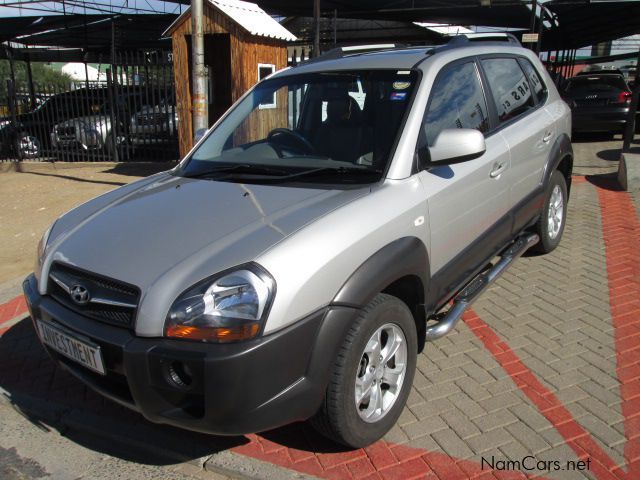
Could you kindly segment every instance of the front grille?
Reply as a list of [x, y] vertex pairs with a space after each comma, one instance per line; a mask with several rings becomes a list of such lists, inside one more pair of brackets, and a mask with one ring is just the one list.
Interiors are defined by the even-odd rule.
[[153, 113], [149, 114], [139, 114], [136, 119], [136, 123], [139, 125], [161, 125], [166, 124], [167, 118], [166, 114], [160, 113]]
[[[132, 328], [134, 324], [135, 316], [140, 294], [139, 289], [131, 285], [122, 282], [58, 263], [54, 263], [50, 270], [48, 286], [48, 293], [58, 302], [64, 306], [86, 317], [121, 327]], [[75, 286], [82, 286], [89, 292], [88, 303], [80, 304], [73, 300], [70, 291]]]
[[74, 139], [76, 135], [76, 131], [75, 126], [71, 125], [72, 126], [58, 126], [56, 129], [58, 135], [61, 140]]

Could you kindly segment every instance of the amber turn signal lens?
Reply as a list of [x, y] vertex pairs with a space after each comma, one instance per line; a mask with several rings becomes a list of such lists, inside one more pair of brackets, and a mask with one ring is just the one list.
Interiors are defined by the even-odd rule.
[[232, 328], [214, 327], [196, 327], [180, 325], [174, 325], [167, 328], [166, 333], [167, 337], [204, 341], [223, 343], [250, 339], [256, 336], [259, 330], [259, 323], [252, 323]]

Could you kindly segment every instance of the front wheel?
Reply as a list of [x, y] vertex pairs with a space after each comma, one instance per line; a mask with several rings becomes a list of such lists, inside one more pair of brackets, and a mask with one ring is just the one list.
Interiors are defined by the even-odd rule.
[[16, 148], [21, 159], [33, 159], [41, 156], [42, 148], [40, 140], [35, 136], [25, 132], [23, 132], [18, 135], [17, 144]]
[[546, 191], [544, 203], [540, 218], [536, 224], [535, 231], [540, 238], [539, 243], [533, 248], [540, 253], [548, 253], [552, 251], [559, 245], [565, 226], [567, 210], [567, 188], [566, 181], [561, 171], [555, 170], [552, 174]]
[[362, 311], [348, 333], [332, 366], [331, 377], [322, 407], [311, 422], [320, 433], [337, 442], [355, 448], [367, 446], [379, 439], [395, 424], [405, 405], [411, 388], [416, 367], [417, 345], [417, 335], [414, 319], [407, 305], [397, 298], [386, 294], [379, 294]]

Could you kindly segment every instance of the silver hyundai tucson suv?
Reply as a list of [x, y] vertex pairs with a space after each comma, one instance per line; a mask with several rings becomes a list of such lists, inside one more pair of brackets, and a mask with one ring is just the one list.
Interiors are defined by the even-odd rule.
[[361, 51], [343, 49], [270, 76], [242, 97], [207, 133], [176, 168], [113, 190], [62, 215], [41, 238], [35, 273], [24, 281], [24, 290], [40, 340], [53, 358], [89, 386], [150, 420], [202, 432], [231, 435], [262, 431], [307, 418], [323, 434], [350, 447], [366, 446], [383, 436], [396, 422], [406, 402], [414, 376], [417, 356], [426, 344], [452, 331], [465, 309], [529, 247], [546, 254], [559, 244], [565, 223], [572, 168], [570, 112], [536, 55], [510, 40], [477, 42], [458, 36], [445, 46]]

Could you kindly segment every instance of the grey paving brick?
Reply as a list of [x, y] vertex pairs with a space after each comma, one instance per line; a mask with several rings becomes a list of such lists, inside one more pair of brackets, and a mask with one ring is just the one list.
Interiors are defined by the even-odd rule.
[[526, 448], [531, 453], [536, 454], [542, 451], [549, 449], [550, 445], [544, 440], [540, 433], [535, 431], [524, 423], [520, 422], [506, 426], [506, 430]]
[[468, 418], [472, 419], [485, 414], [486, 412], [478, 403], [474, 401], [463, 392], [457, 394], [451, 395], [448, 399], [456, 408], [465, 413]]
[[551, 428], [551, 425], [548, 420], [539, 413], [532, 405], [524, 401], [521, 404], [509, 407], [509, 410], [517, 416], [522, 422], [524, 424], [536, 431], [540, 431], [544, 429]]
[[460, 438], [464, 439], [481, 433], [480, 429], [469, 419], [464, 412], [455, 409], [444, 413], [441, 416], [447, 424]]
[[443, 430], [433, 433], [432, 436], [442, 449], [446, 453], [457, 458], [465, 459], [473, 456], [474, 454], [464, 441], [452, 430]]
[[504, 428], [499, 428], [478, 436], [470, 437], [466, 441], [469, 446], [474, 452], [478, 454], [496, 449], [503, 445], [505, 445], [514, 441], [514, 437]]
[[458, 393], [461, 391], [460, 387], [453, 382], [446, 383], [442, 383], [435, 385], [429, 385], [423, 388], [418, 389], [422, 397], [428, 401], [432, 401], [440, 399], [444, 399], [441, 401], [447, 401], [445, 397], [447, 397], [453, 394]]
[[509, 407], [513, 405], [520, 405], [523, 401], [514, 391], [513, 393], [509, 392], [510, 393], [504, 393], [493, 395], [489, 398], [484, 400], [479, 401], [478, 403], [485, 411], [490, 412], [494, 412], [498, 410], [502, 410]]
[[405, 434], [410, 438], [416, 438], [422, 436], [431, 434], [439, 430], [447, 429], [449, 427], [439, 415], [432, 415], [430, 416], [422, 416], [419, 421], [414, 422], [401, 427]]
[[492, 396], [488, 391], [488, 390], [481, 385], [474, 379], [470, 377], [465, 377], [456, 380], [455, 384], [456, 383], [467, 396], [473, 400], [478, 401], [489, 398]]
[[494, 429], [503, 427], [519, 421], [515, 415], [505, 408], [500, 409], [473, 420], [474, 423], [481, 431], [486, 432]]

